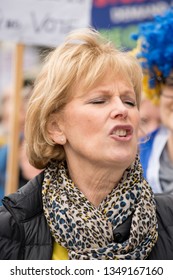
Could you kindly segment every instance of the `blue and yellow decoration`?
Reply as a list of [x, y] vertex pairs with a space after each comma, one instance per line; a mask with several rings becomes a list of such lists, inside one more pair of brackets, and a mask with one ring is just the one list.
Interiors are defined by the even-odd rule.
[[137, 34], [133, 34], [132, 38], [137, 41], [137, 47], [135, 51], [134, 51], [136, 56], [139, 60], [143, 69], [144, 76], [143, 83], [143, 90], [147, 97], [152, 100], [155, 104], [159, 103], [161, 88], [162, 84], [164, 84], [165, 80], [170, 74], [173, 69], [173, 8], [171, 8], [162, 15], [156, 15], [153, 20], [154, 21], [139, 25], [139, 30]]

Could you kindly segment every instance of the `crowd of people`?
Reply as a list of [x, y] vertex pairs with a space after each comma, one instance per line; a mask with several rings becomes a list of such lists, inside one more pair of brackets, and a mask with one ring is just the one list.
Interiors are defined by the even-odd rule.
[[[1, 97], [1, 133], [0, 137], [1, 141], [0, 148], [0, 206], [2, 203], [2, 198], [4, 197], [8, 175], [7, 169], [9, 150], [9, 140], [11, 125], [12, 112], [13, 100], [13, 87], [8, 85], [3, 91]], [[37, 175], [40, 171], [33, 167], [29, 162], [26, 153], [26, 149], [24, 135], [25, 118], [27, 107], [28, 102], [33, 90], [33, 84], [31, 80], [25, 79], [21, 95], [21, 107], [19, 117], [19, 148], [18, 158], [16, 160], [16, 164], [18, 164], [18, 189], [24, 185], [32, 178]]]
[[[3, 206], [0, 207], [0, 230], [0, 259], [57, 260], [142, 260], [173, 259], [173, 144], [173, 124], [172, 120], [173, 102], [173, 41], [169, 39], [170, 26], [173, 19], [173, 10], [169, 10], [165, 14], [155, 17], [152, 22], [142, 25], [136, 38], [141, 43], [134, 55], [116, 48], [113, 43], [101, 36], [99, 32], [90, 28], [75, 30], [68, 34], [64, 42], [48, 54], [38, 75], [35, 80], [34, 87], [27, 103], [24, 120], [25, 126], [21, 139], [23, 153], [20, 157], [20, 163], [23, 157], [29, 176], [25, 176], [27, 182], [16, 192], [5, 196], [2, 200]], [[30, 171], [29, 166], [33, 169], [34, 173]]]

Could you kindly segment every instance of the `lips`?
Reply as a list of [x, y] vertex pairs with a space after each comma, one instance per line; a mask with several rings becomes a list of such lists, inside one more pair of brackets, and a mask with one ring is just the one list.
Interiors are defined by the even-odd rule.
[[127, 139], [125, 140], [130, 140], [132, 136], [133, 132], [133, 130], [132, 126], [128, 125], [118, 125], [114, 127], [113, 127], [110, 132], [110, 136], [116, 139], [120, 139], [120, 138], [124, 140]]

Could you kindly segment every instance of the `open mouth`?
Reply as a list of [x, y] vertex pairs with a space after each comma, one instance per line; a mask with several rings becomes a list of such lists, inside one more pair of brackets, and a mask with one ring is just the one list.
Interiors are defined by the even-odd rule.
[[133, 131], [132, 127], [130, 126], [125, 126], [121, 127], [123, 126], [119, 127], [121, 126], [117, 126], [113, 128], [110, 134], [110, 135], [115, 136], [122, 138], [124, 138], [132, 135]]
[[123, 129], [118, 129], [114, 131], [113, 131], [112, 135], [115, 135], [120, 137], [124, 137], [128, 135], [128, 131]]

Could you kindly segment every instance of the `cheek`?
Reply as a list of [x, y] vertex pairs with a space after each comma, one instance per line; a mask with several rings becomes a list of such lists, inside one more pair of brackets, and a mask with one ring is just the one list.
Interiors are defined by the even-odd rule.
[[144, 127], [143, 129], [143, 125], [141, 125], [140, 119], [139, 115], [137, 118], [136, 116], [135, 122], [133, 124], [134, 130], [134, 134], [136, 138], [137, 139], [138, 139], [140, 132], [143, 131]]
[[160, 104], [160, 116], [161, 122], [164, 126], [169, 127], [170, 127], [171, 121], [172, 123], [171, 116], [171, 109], [169, 104], [163, 101]]
[[167, 114], [169, 111], [169, 105], [163, 101], [162, 101], [160, 105], [160, 113], [161, 119], [165, 119]]
[[138, 130], [140, 125], [140, 114], [138, 110], [134, 115], [133, 118], [133, 124], [135, 129]]
[[[82, 130], [85, 135], [85, 136], [89, 136], [90, 134], [90, 136], [97, 133], [98, 132], [103, 128], [103, 123], [101, 126], [100, 122], [101, 123], [99, 119], [100, 118], [95, 118], [94, 116], [90, 116], [88, 117], [88, 116], [80, 119], [79, 129]], [[78, 122], [79, 124], [79, 119]]]
[[78, 137], [80, 136], [80, 140], [83, 137], [87, 137], [89, 136], [97, 130], [99, 129], [99, 124], [95, 122], [95, 117], [92, 115], [84, 114], [84, 112], [75, 112], [74, 110], [73, 114], [68, 114], [68, 116], [66, 116], [66, 125], [65, 127], [66, 135], [71, 135]]

